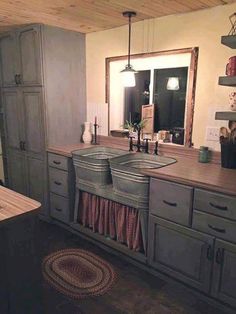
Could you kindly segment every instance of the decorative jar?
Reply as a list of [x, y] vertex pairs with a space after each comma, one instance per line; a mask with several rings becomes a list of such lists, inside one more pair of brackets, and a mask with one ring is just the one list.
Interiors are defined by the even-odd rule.
[[84, 131], [82, 137], [83, 142], [86, 144], [90, 144], [92, 140], [91, 125], [91, 123], [89, 122], [84, 122]]

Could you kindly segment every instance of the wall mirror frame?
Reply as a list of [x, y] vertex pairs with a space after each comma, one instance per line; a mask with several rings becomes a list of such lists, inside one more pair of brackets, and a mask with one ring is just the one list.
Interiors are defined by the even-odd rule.
[[[145, 58], [163, 56], [183, 54], [190, 54], [190, 62], [188, 72], [188, 79], [186, 97], [185, 120], [185, 131], [184, 144], [187, 148], [192, 146], [192, 138], [193, 120], [194, 114], [195, 96], [196, 86], [197, 70], [199, 47], [192, 47], [190, 48], [186, 48], [169, 50], [146, 53], [142, 53], [136, 54], [131, 55], [131, 61], [138, 58], [140, 59]], [[109, 57], [105, 59], [106, 74], [105, 89], [105, 93], [106, 103], [108, 103], [108, 131], [110, 135], [111, 125], [110, 116], [111, 112], [110, 89], [110, 80], [111, 74], [110, 74], [112, 62], [119, 61], [128, 59], [126, 55], [119, 56]], [[175, 66], [178, 67], [178, 65]]]

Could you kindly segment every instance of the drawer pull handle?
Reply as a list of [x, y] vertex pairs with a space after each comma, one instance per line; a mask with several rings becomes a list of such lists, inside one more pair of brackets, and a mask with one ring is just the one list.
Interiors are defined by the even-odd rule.
[[175, 207], [178, 205], [175, 203], [164, 200], [163, 199], [163, 203], [164, 203], [170, 206]]
[[216, 254], [216, 259], [215, 257], [216, 263], [221, 265], [223, 264], [224, 256], [224, 249], [218, 248]]
[[56, 206], [55, 210], [59, 212], [63, 211], [62, 210], [61, 208], [57, 208]]
[[63, 183], [56, 181], [54, 181], [54, 185], [55, 184], [59, 186]]
[[227, 211], [228, 209], [228, 207], [227, 206], [223, 206], [217, 205], [211, 202], [209, 202], [210, 206], [214, 207], [215, 208], [220, 210]]
[[219, 232], [220, 233], [224, 233], [227, 231], [224, 229], [213, 226], [209, 224], [208, 223], [208, 227], [215, 231]]
[[57, 165], [60, 165], [62, 163], [59, 161], [55, 161], [54, 159], [53, 163]]

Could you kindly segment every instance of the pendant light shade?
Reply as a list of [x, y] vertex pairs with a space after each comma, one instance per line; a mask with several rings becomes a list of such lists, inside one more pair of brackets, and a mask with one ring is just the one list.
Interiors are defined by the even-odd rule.
[[123, 84], [124, 87], [131, 87], [135, 86], [135, 74], [136, 72], [132, 67], [130, 63], [130, 53], [131, 35], [131, 18], [134, 16], [136, 16], [136, 13], [132, 11], [125, 11], [127, 12], [123, 12], [123, 16], [126, 17], [128, 17], [129, 21], [129, 27], [128, 46], [128, 63], [125, 68], [125, 69], [121, 71]]
[[169, 77], [167, 83], [167, 90], [179, 90], [180, 86], [179, 88], [179, 78], [177, 77]]

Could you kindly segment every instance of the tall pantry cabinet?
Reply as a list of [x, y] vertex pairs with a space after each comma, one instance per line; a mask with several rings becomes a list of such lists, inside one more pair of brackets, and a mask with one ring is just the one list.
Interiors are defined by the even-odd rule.
[[73, 144], [80, 142], [81, 132], [81, 126], [86, 117], [85, 38], [84, 34], [44, 25], [30, 25], [5, 34], [1, 34], [0, 39], [1, 83], [1, 105], [0, 116], [5, 178], [8, 186], [12, 189], [39, 201], [43, 204], [41, 214], [48, 216], [47, 196], [48, 197], [46, 157], [46, 146]]

